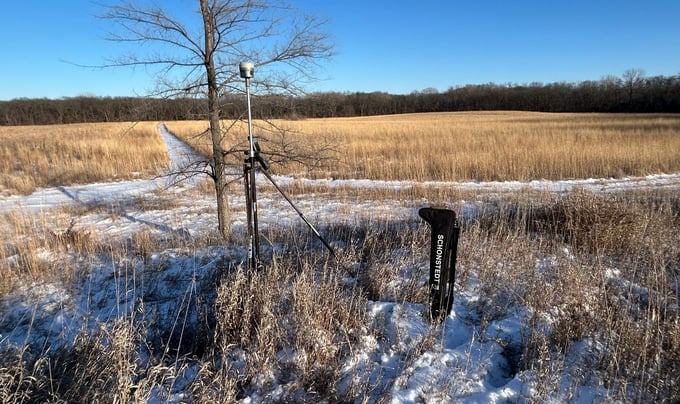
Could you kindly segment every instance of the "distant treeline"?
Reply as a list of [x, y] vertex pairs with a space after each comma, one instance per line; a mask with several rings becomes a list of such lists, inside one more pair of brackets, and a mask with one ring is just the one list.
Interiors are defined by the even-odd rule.
[[[645, 77], [635, 71], [627, 71], [622, 78], [609, 76], [600, 80], [575, 83], [534, 83], [527, 85], [507, 85], [489, 84], [452, 87], [444, 92], [428, 89], [405, 95], [395, 95], [381, 92], [363, 93], [342, 93], [336, 92], [314, 93], [300, 97], [277, 95], [253, 96], [252, 114], [257, 118], [289, 118], [342, 117], [427, 112], [486, 110], [513, 110], [555, 112], [680, 112], [680, 75]], [[17, 99], [0, 102], [0, 125], [29, 125], [89, 122], [186, 120], [205, 119], [206, 101], [199, 98], [84, 97], [56, 99]], [[222, 117], [235, 118], [241, 116], [245, 110], [245, 95], [231, 95], [223, 97]]]

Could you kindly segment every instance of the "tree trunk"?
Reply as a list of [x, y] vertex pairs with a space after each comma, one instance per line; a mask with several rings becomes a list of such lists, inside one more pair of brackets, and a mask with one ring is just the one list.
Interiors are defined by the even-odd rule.
[[212, 12], [207, 0], [200, 0], [201, 10], [204, 26], [205, 47], [204, 60], [204, 65], [206, 70], [208, 93], [209, 125], [213, 149], [213, 156], [214, 180], [217, 203], [218, 226], [221, 236], [225, 238], [230, 234], [230, 227], [229, 208], [227, 196], [227, 179], [225, 173], [224, 155], [221, 143], [221, 134], [218, 86], [214, 61], [215, 40], [214, 39], [215, 32], [214, 19]]

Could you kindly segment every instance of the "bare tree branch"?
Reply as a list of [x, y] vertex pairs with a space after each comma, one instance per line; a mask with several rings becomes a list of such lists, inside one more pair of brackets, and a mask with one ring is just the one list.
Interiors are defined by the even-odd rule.
[[[205, 115], [211, 120], [209, 129], [213, 152], [209, 170], [194, 170], [188, 175], [208, 171], [215, 182], [220, 230], [226, 237], [226, 189], [233, 171], [228, 169], [226, 158], [237, 153], [241, 145], [225, 145], [226, 135], [234, 124], [222, 127], [220, 112], [225, 95], [243, 93], [237, 66], [240, 61], [253, 62], [259, 71], [252, 83], [255, 91], [295, 94], [302, 91], [301, 81], [312, 79], [319, 60], [332, 56], [332, 45], [323, 29], [326, 22], [314, 16], [302, 15], [288, 4], [262, 0], [197, 0], [197, 13], [183, 13], [182, 17], [170, 15], [164, 6], [142, 6], [130, 0], [123, 0], [110, 8], [103, 17], [116, 23], [117, 30], [109, 34], [109, 40], [126, 44], [135, 44], [155, 50], [136, 54], [125, 54], [107, 66], [143, 66], [157, 69], [157, 85], [156, 94], [170, 97], [191, 95], [206, 98], [208, 107]], [[329, 145], [317, 149], [290, 141], [285, 129], [268, 124], [269, 155], [275, 163], [289, 162], [316, 167], [324, 161]]]

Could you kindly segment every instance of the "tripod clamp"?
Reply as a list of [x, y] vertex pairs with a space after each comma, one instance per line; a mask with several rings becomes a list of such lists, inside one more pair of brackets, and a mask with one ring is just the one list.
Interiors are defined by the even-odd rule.
[[257, 138], [253, 138], [254, 153], [254, 157], [255, 159], [260, 165], [263, 171], [268, 171], [270, 167], [270, 165], [268, 161], [263, 157], [259, 143], [257, 140]]

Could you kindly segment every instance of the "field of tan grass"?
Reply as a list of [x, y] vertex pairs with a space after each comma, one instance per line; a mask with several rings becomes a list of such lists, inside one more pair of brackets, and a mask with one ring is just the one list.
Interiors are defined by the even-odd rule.
[[[580, 399], [579, 392], [594, 392], [592, 402], [679, 402], [680, 317], [678, 293], [680, 260], [680, 202], [677, 191], [652, 189], [608, 194], [580, 190], [559, 194], [539, 191], [469, 196], [474, 205], [460, 204], [461, 234], [457, 260], [455, 321], [444, 327], [424, 326], [418, 310], [428, 302], [426, 276], [430, 228], [415, 217], [373, 215], [358, 219], [355, 202], [388, 196], [368, 186], [352, 199], [340, 194], [309, 195], [312, 205], [343, 205], [328, 212], [323, 234], [338, 247], [335, 260], [319, 248], [310, 233], [287, 225], [284, 216], [262, 228], [272, 260], [265, 271], [243, 272], [245, 235], [236, 231], [225, 241], [214, 230], [215, 212], [200, 203], [207, 195], [168, 195], [130, 200], [116, 207], [106, 203], [26, 214], [13, 210], [0, 215], [0, 230], [6, 236], [0, 247], [0, 297], [8, 299], [23, 288], [27, 301], [5, 300], [0, 325], [3, 336], [26, 328], [25, 342], [0, 350], [0, 402], [109, 402], [262, 400], [271, 385], [281, 401], [393, 401], [394, 387], [419, 382], [432, 368], [440, 373], [424, 384], [429, 399], [442, 402], [470, 399], [468, 386], [502, 382], [492, 393], [514, 391], [507, 401], [553, 402]], [[334, 139], [336, 163], [315, 175], [348, 178], [463, 180], [600, 177], [680, 171], [680, 115], [545, 114], [503, 112], [434, 114], [273, 122], [286, 130], [292, 145]], [[131, 152], [143, 147], [132, 142], [147, 135], [149, 144], [161, 141], [152, 123], [136, 125], [139, 134], [113, 129], [109, 156], [87, 156], [90, 163], [102, 158], [129, 163], [145, 154], [115, 155], [113, 149]], [[53, 147], [74, 150], [79, 141], [103, 130], [98, 124], [70, 137], [52, 136], [57, 127], [26, 127], [28, 143], [69, 139]], [[206, 122], [170, 122], [167, 127], [209, 155], [210, 146], [203, 134]], [[419, 196], [405, 200], [409, 207], [430, 201], [461, 201], [423, 185]], [[245, 127], [235, 125], [224, 146], [245, 142]], [[256, 122], [257, 134], [278, 141], [266, 122]], [[301, 167], [273, 165], [277, 173], [296, 173]], [[64, 291], [53, 295], [38, 299], [45, 290]], [[58, 153], [46, 146], [34, 155]], [[50, 343], [67, 337], [68, 345]], [[33, 154], [25, 152], [28, 168]], [[244, 154], [234, 153], [235, 165]]]
[[125, 123], [105, 123], [33, 126], [0, 126], [0, 194], [30, 194], [35, 188], [42, 187], [130, 179], [159, 174], [168, 167], [169, 160], [164, 142], [157, 132], [155, 122]]
[[[324, 167], [315, 162], [313, 172], [298, 162], [271, 165], [274, 173], [321, 177], [429, 181], [490, 181], [586, 178], [613, 178], [680, 171], [680, 161], [676, 152], [680, 147], [680, 114], [565, 114], [499, 111], [493, 112], [431, 113], [348, 118], [254, 121], [255, 135], [260, 138], [265, 155], [285, 149], [315, 155], [304, 148], [322, 147]], [[5, 194], [28, 194], [38, 187], [127, 179], [158, 174], [168, 167], [167, 151], [152, 122], [0, 127], [0, 193]], [[212, 155], [206, 121], [177, 121], [167, 123], [170, 130], [205, 155]], [[229, 128], [223, 145], [225, 149], [246, 147], [247, 136], [245, 123], [224, 121], [224, 126]], [[230, 155], [232, 164], [240, 165], [243, 154], [237, 152]]]
[[[360, 178], [389, 180], [494, 181], [517, 180], [621, 177], [680, 171], [680, 159], [676, 156], [680, 146], [680, 114], [598, 114], [511, 112], [491, 112], [431, 113], [345, 118], [311, 119], [294, 121], [274, 120], [274, 126], [285, 130], [288, 137], [302, 144], [330, 140], [336, 144], [336, 163], [314, 175], [340, 178]], [[168, 122], [168, 128], [203, 153], [210, 154], [206, 122]], [[246, 140], [245, 124], [233, 126], [227, 141], [230, 145]], [[268, 122], [254, 121], [255, 135], [266, 141], [272, 127]], [[272, 166], [277, 173], [293, 174], [301, 167], [293, 165], [288, 167]], [[267, 142], [262, 141], [263, 151], [268, 152]]]

